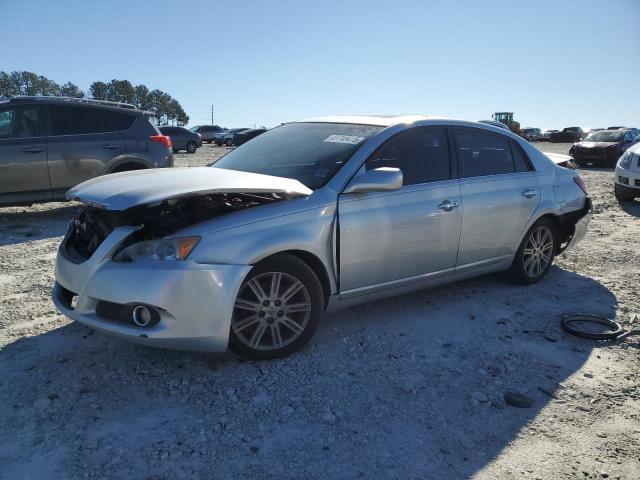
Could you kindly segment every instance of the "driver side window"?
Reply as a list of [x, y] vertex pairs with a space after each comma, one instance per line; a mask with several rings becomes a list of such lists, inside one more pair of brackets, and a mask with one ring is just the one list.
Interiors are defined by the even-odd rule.
[[403, 186], [413, 185], [445, 180], [452, 178], [447, 136], [445, 128], [439, 127], [417, 127], [405, 132], [400, 133], [393, 137], [380, 147], [365, 163], [365, 169], [370, 170], [385, 167], [399, 168], [403, 174]]

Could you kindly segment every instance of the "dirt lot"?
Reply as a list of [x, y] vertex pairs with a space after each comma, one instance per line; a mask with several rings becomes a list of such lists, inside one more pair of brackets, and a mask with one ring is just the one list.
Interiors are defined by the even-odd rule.
[[[327, 317], [309, 346], [291, 358], [265, 363], [244, 362], [230, 355], [208, 355], [157, 350], [124, 343], [71, 322], [57, 313], [49, 298], [56, 250], [75, 206], [63, 203], [0, 209], [0, 478], [291, 478], [480, 478], [485, 479], [640, 478], [640, 365], [639, 336], [614, 345], [567, 337], [559, 327], [559, 314], [569, 312], [600, 314], [640, 326], [640, 202], [619, 207], [612, 194], [612, 171], [591, 169], [582, 171], [596, 209], [588, 236], [577, 248], [562, 255], [544, 282], [524, 289], [494, 275], [347, 310]], [[196, 155], [177, 155], [178, 165], [205, 164], [224, 150], [205, 145]], [[528, 409], [505, 405], [504, 393], [522, 393], [535, 402]], [[568, 145], [542, 145], [563, 154]]]

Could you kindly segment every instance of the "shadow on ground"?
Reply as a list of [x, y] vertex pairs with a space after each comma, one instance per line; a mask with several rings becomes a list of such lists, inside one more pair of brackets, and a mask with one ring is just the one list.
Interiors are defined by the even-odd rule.
[[0, 245], [6, 245], [23, 243], [29, 241], [61, 236], [65, 234], [68, 224], [75, 214], [78, 207], [76, 203], [61, 203], [52, 208], [50, 203], [34, 207], [0, 208], [0, 231], [2, 235], [0, 239]]
[[[563, 382], [582, 366], [596, 343], [565, 336], [559, 326], [560, 313], [575, 312], [579, 298], [581, 312], [614, 316], [617, 298], [599, 282], [555, 267], [545, 281], [531, 287], [517, 287], [494, 275], [349, 309], [327, 317], [309, 346], [289, 358], [263, 363], [244, 362], [231, 355], [212, 355], [156, 350], [125, 343], [76, 324], [10, 343], [0, 353], [0, 425], [4, 425], [0, 447], [0, 468], [9, 475], [18, 472], [28, 479], [36, 475], [101, 476], [108, 470], [111, 478], [212, 478], [468, 478], [492, 461], [547, 404]], [[522, 393], [534, 402], [528, 409], [505, 405], [505, 392]]]

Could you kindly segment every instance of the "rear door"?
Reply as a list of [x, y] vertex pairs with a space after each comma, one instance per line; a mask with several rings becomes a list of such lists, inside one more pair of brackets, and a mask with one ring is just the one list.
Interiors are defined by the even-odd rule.
[[48, 138], [49, 154], [49, 165], [52, 187], [54, 196], [61, 196], [68, 189], [86, 180], [105, 173], [111, 164], [126, 158], [125, 133], [134, 123], [135, 117], [116, 110], [84, 105], [50, 105], [51, 134]]
[[39, 105], [15, 105], [0, 109], [0, 204], [51, 200], [51, 188], [47, 164], [46, 121], [46, 107]]
[[458, 269], [480, 267], [501, 261], [516, 251], [524, 233], [525, 228], [538, 205], [539, 197], [538, 177], [526, 155], [516, 142], [506, 136], [474, 128], [455, 127], [456, 150], [461, 172], [461, 192], [463, 208], [461, 236], [457, 263]]
[[460, 186], [450, 155], [447, 131], [442, 127], [418, 127], [398, 134], [383, 145], [367, 160], [361, 171], [384, 167], [400, 168], [403, 173], [403, 187], [398, 191], [357, 194], [344, 194], [339, 196], [339, 263], [341, 296], [345, 298], [407, 285], [427, 278], [450, 274], [455, 266], [461, 225]]

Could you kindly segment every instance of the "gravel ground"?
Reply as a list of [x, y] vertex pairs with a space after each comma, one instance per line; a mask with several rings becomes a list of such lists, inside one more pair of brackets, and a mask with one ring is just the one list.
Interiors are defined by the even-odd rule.
[[[592, 169], [581, 172], [594, 199], [595, 215], [585, 241], [559, 258], [546, 280], [532, 287], [516, 287], [497, 274], [346, 310], [327, 317], [309, 346], [287, 359], [261, 363], [245, 362], [233, 356], [163, 351], [125, 343], [73, 323], [57, 313], [49, 298], [56, 250], [75, 206], [63, 203], [0, 209], [0, 478], [275, 478], [364, 478], [441, 479], [474, 477], [484, 479], [640, 478], [640, 406], [638, 336], [613, 345], [565, 336], [558, 325], [561, 312], [601, 314], [639, 327], [640, 303], [637, 293], [640, 282], [640, 202], [619, 207], [613, 196], [611, 170]], [[205, 144], [195, 155], [177, 154], [177, 165], [203, 165], [225, 152]], [[540, 148], [566, 153], [568, 145], [543, 144]]]

